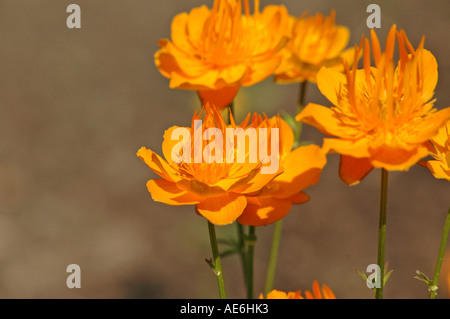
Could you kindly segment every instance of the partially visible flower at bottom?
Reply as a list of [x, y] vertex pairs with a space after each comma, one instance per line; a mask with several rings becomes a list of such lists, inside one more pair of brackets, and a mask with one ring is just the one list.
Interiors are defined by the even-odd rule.
[[429, 140], [429, 144], [430, 154], [435, 160], [423, 161], [418, 163], [428, 168], [431, 172], [435, 178], [441, 179], [445, 179], [450, 181], [450, 121], [448, 121], [446, 125], [439, 130], [439, 132], [436, 136]]
[[[321, 289], [317, 280], [313, 282], [312, 291], [305, 290], [305, 297], [303, 297], [300, 290], [293, 292], [287, 292], [280, 291], [275, 289], [268, 293], [266, 299], [336, 299], [336, 298], [333, 292], [327, 285], [323, 284], [322, 289]], [[260, 299], [264, 299], [263, 294], [260, 294]]]

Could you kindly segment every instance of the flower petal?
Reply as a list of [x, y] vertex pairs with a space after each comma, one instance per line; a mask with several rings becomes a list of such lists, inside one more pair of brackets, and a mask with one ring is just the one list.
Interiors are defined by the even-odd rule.
[[281, 62], [281, 58], [278, 56], [274, 56], [276, 57], [260, 62], [256, 62], [256, 61], [251, 64], [251, 70], [243, 80], [242, 86], [246, 87], [251, 86], [257, 83], [262, 81], [272, 75]]
[[[168, 78], [171, 78], [172, 73], [178, 72], [180, 73], [182, 72], [177, 62], [172, 54], [168, 53], [166, 49], [163, 48], [156, 52], [154, 56], [156, 66], [161, 73], [163, 75]], [[168, 40], [160, 40], [160, 44], [164, 46], [166, 45], [167, 41]]]
[[323, 145], [322, 149], [326, 152], [333, 153], [339, 153], [344, 155], [348, 155], [357, 158], [362, 158], [370, 156], [369, 149], [369, 142], [366, 138], [362, 138], [357, 140], [348, 140], [333, 138], [325, 138], [323, 141]]
[[286, 216], [289, 212], [291, 208], [291, 201], [284, 199], [278, 199], [270, 197], [260, 197], [256, 200], [250, 201], [251, 196], [247, 197], [249, 202], [242, 215], [238, 219], [238, 223], [245, 225], [259, 226], [266, 225], [270, 224], [279, 220]]
[[177, 173], [175, 169], [170, 166], [167, 162], [158, 155], [149, 149], [143, 147], [137, 152], [137, 156], [142, 160], [157, 174], [163, 178], [169, 181], [175, 181], [181, 180]]
[[239, 193], [246, 194], [251, 194], [259, 191], [270, 182], [277, 176], [283, 173], [283, 168], [280, 164], [276, 173], [272, 174], [262, 174], [260, 171], [260, 167], [250, 172], [248, 176], [240, 180], [230, 187], [229, 189]]
[[279, 184], [279, 189], [272, 195], [278, 198], [286, 198], [291, 196], [308, 187], [317, 183], [321, 172], [327, 161], [324, 152], [316, 145], [305, 146], [299, 147], [290, 153], [288, 155], [283, 162], [284, 172], [274, 179], [271, 184]]
[[188, 13], [180, 13], [173, 18], [171, 26], [171, 38], [174, 45], [179, 49], [185, 52], [190, 52], [193, 48], [188, 40], [187, 33], [187, 29]]
[[293, 204], [300, 204], [308, 202], [310, 200], [310, 196], [305, 193], [301, 192], [299, 192], [287, 198], [286, 199], [290, 201]]
[[323, 292], [324, 299], [336, 299], [336, 297], [332, 290], [325, 284], [323, 284], [322, 292]]
[[247, 204], [246, 197], [239, 194], [229, 193], [223, 196], [209, 197], [200, 203], [196, 205], [196, 209], [197, 213], [201, 215], [207, 219], [212, 223], [216, 225], [225, 225], [233, 223], [242, 213]]
[[199, 90], [198, 93], [203, 105], [209, 104], [214, 105], [220, 110], [225, 108], [230, 105], [237, 93], [240, 87], [238, 86], [226, 86], [216, 90]]
[[446, 108], [432, 114], [421, 120], [421, 122], [416, 125], [416, 131], [418, 132], [411, 136], [404, 138], [404, 141], [408, 143], [422, 143], [432, 138], [438, 134], [440, 129], [445, 126], [445, 122], [450, 121], [450, 107]]
[[226, 194], [226, 191], [218, 185], [212, 186], [195, 179], [184, 179], [177, 182], [177, 185], [179, 188], [191, 193], [204, 197], [210, 197], [222, 195]]
[[436, 59], [430, 51], [424, 49], [420, 52], [422, 52], [422, 59], [421, 64], [422, 62], [424, 66], [423, 71], [423, 93], [422, 97], [424, 101], [430, 100], [434, 94], [434, 91], [437, 84], [438, 78], [438, 67]]
[[313, 103], [309, 103], [296, 117], [296, 120], [313, 126], [323, 133], [327, 135], [334, 136], [347, 137], [349, 138], [354, 136], [356, 132], [350, 128], [348, 128], [341, 126], [339, 121], [335, 115], [333, 110], [327, 107]]
[[342, 181], [348, 185], [355, 185], [359, 183], [373, 168], [368, 158], [355, 158], [350, 156], [342, 155], [341, 154], [339, 171], [339, 175]]
[[322, 67], [317, 74], [317, 84], [320, 91], [335, 107], [339, 103], [338, 96], [338, 92], [340, 92], [341, 88], [344, 88], [346, 83], [346, 79], [345, 75], [338, 71], [330, 68]]
[[333, 40], [332, 46], [327, 53], [325, 57], [327, 59], [331, 59], [339, 55], [339, 54], [347, 45], [349, 41], [350, 37], [350, 31], [347, 27], [343, 26], [337, 26], [336, 29], [336, 34], [334, 39]]
[[198, 47], [200, 43], [202, 37], [203, 29], [208, 18], [210, 12], [207, 6], [204, 5], [200, 7], [194, 8], [190, 11], [188, 16], [187, 27], [187, 31], [189, 35], [189, 39], [193, 46]]
[[178, 206], [179, 205], [186, 205], [197, 204], [201, 202], [203, 198], [194, 194], [178, 188], [175, 183], [168, 181], [164, 179], [157, 179], [153, 180], [149, 180], [147, 183], [147, 187], [154, 201], [165, 203], [165, 204]]
[[316, 300], [317, 299], [323, 299], [321, 291], [319, 284], [317, 280], [316, 279], [313, 283], [313, 292]]
[[449, 181], [450, 181], [450, 169], [449, 167], [445, 167], [444, 163], [441, 161], [436, 161], [432, 160], [427, 162], [427, 166], [435, 178], [441, 179], [445, 179]]
[[425, 157], [429, 154], [428, 149], [424, 146], [419, 146], [415, 148], [410, 150], [400, 149], [396, 149], [385, 146], [375, 150], [371, 150], [372, 154], [370, 158], [371, 163], [374, 167], [383, 168], [390, 171], [395, 170], [405, 171], [409, 169], [412, 165], [416, 164], [419, 160]]

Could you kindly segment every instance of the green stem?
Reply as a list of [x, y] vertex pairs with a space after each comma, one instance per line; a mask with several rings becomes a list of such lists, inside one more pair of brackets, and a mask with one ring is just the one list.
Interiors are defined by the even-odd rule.
[[297, 110], [298, 112], [302, 110], [304, 106], [305, 97], [306, 95], [307, 81], [304, 81], [300, 83], [299, 95], [298, 102], [298, 108]]
[[378, 236], [378, 248], [377, 263], [380, 268], [380, 275], [381, 281], [379, 284], [380, 288], [376, 288], [376, 293], [375, 295], [376, 299], [383, 299], [384, 278], [385, 270], [385, 254], [386, 232], [387, 203], [388, 187], [388, 171], [383, 168], [381, 172], [380, 199], [379, 223]]
[[276, 270], [277, 260], [280, 242], [282, 230], [283, 220], [281, 219], [275, 223], [272, 244], [270, 254], [268, 269], [266, 278], [265, 289], [264, 291], [266, 296], [273, 288], [273, 284]]
[[211, 245], [214, 260], [212, 264], [210, 262], [210, 265], [213, 269], [215, 274], [216, 274], [218, 285], [220, 298], [222, 299], [226, 299], [225, 289], [224, 284], [221, 261], [219, 253], [214, 224], [208, 221], [208, 226]]
[[446, 219], [443, 232], [439, 250], [438, 258], [436, 263], [434, 276], [433, 281], [433, 288], [430, 293], [430, 299], [435, 299], [435, 298], [437, 294], [437, 289], [439, 284], [439, 280], [440, 272], [447, 242], [450, 230], [450, 208], [449, 208]]
[[254, 256], [254, 248], [256, 241], [255, 230], [255, 226], [249, 226], [249, 234], [246, 240], [248, 248], [247, 249], [247, 256], [246, 260], [247, 264], [246, 272], [247, 282], [247, 299], [253, 299], [253, 290]]
[[236, 222], [238, 233], [238, 248], [241, 261], [242, 270], [243, 272], [244, 282], [247, 283], [246, 259], [245, 245], [244, 238], [244, 226], [242, 225], [238, 222]]
[[[234, 100], [233, 100], [228, 107], [229, 107], [230, 112], [234, 119], [235, 120], [236, 120], [235, 117], [235, 113]], [[230, 118], [230, 114], [229, 117], [229, 124], [231, 124]]]
[[[297, 112], [296, 114], [300, 113], [303, 110], [304, 106], [305, 97], [306, 95], [307, 81], [304, 81], [300, 83], [299, 94], [297, 108]], [[302, 126], [303, 126], [301, 122], [297, 122], [297, 123], [294, 134], [296, 143], [298, 144], [300, 142], [300, 138], [302, 133]]]
[[[241, 261], [242, 269], [244, 278], [244, 282], [247, 282], [246, 259], [245, 245], [244, 236], [244, 227], [238, 222], [236, 222], [238, 238], [238, 249]], [[228, 124], [231, 124], [231, 119], [230, 121], [231, 115], [235, 120], [235, 110], [234, 99], [229, 105]]]

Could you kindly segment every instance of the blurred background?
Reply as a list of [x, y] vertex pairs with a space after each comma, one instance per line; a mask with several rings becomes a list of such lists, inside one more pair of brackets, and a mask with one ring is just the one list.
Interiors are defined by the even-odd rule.
[[[196, 216], [192, 206], [172, 207], [153, 201], [146, 188], [146, 180], [157, 177], [135, 154], [144, 145], [160, 154], [163, 131], [172, 126], [189, 124], [194, 110], [199, 107], [196, 94], [189, 91], [169, 89], [168, 81], [156, 69], [153, 59], [159, 38], [169, 38], [171, 20], [177, 14], [203, 4], [212, 5], [213, 0], [130, 0], [124, 1], [0, 0], [0, 298], [218, 298], [217, 283], [205, 260], [211, 256], [206, 219]], [[311, 197], [311, 202], [295, 206], [285, 220], [274, 288], [287, 291], [311, 289], [313, 279], [330, 286], [338, 298], [373, 298], [373, 294], [354, 269], [365, 271], [368, 264], [376, 263], [380, 171], [374, 170], [359, 186], [347, 187], [337, 176], [339, 156], [330, 154], [320, 182], [306, 191]], [[408, 172], [390, 174], [388, 208], [386, 258], [393, 273], [385, 290], [385, 298], [428, 298], [427, 286], [413, 278], [417, 269], [432, 277], [450, 197], [450, 183], [436, 179], [423, 167], [415, 166]], [[415, 47], [426, 34], [426, 47], [437, 57], [440, 78], [436, 89], [437, 109], [450, 106], [449, 5], [448, 0], [380, 1], [382, 28], [376, 31], [383, 42], [392, 23], [404, 29]], [[262, 0], [261, 5], [284, 4], [291, 14], [299, 16], [305, 11], [329, 14], [334, 7], [337, 11], [337, 22], [351, 29], [350, 46], [358, 43], [363, 33], [368, 35], [366, 6], [373, 1], [289, 0]], [[250, 88], [241, 89], [235, 102], [239, 121], [250, 111], [266, 112], [270, 117], [282, 110], [294, 114], [299, 85], [276, 85], [269, 79]], [[263, 292], [273, 226], [258, 228], [255, 261], [255, 293]], [[225, 282], [229, 298], [244, 298], [245, 294], [239, 258], [231, 255], [223, 260]], [[81, 29], [68, 29], [66, 8], [71, 2], [81, 6]], [[73, 263], [81, 266], [81, 289], [68, 289], [66, 267]], [[314, 85], [309, 85], [305, 100], [330, 105]], [[450, 259], [444, 266], [438, 298], [449, 298], [445, 276], [450, 276]], [[305, 126], [303, 138], [321, 144], [323, 136], [314, 128]], [[218, 227], [219, 238], [234, 238], [235, 227]]]

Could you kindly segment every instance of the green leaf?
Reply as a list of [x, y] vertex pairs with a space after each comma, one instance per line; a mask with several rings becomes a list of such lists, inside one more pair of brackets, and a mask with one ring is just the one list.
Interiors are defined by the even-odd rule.
[[226, 256], [231, 256], [231, 255], [239, 253], [240, 251], [236, 249], [230, 249], [226, 250], [220, 253], [220, 257], [223, 258], [228, 257]]
[[297, 127], [297, 123], [298, 123], [295, 119], [295, 117], [284, 111], [281, 112], [281, 117], [286, 121], [294, 132], [296, 131]]
[[365, 281], [367, 281], [368, 277], [365, 273], [355, 268], [354, 267], [354, 271]]

